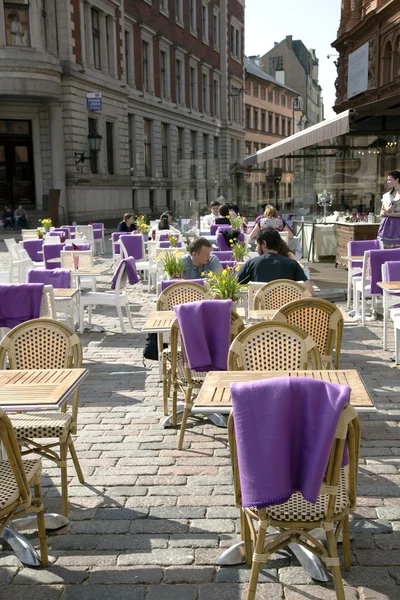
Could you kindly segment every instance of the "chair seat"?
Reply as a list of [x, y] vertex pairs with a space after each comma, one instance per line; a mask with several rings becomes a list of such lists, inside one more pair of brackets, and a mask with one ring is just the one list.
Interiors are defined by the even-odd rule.
[[[168, 362], [171, 362], [172, 360], [172, 353], [170, 349], [171, 348], [165, 348], [162, 353], [162, 357]], [[181, 361], [182, 357], [182, 353], [181, 350], [178, 350], [177, 355], [177, 360], [180, 361]]]
[[[324, 520], [329, 498], [328, 494], [319, 494], [316, 504], [311, 504], [304, 499], [300, 492], [295, 492], [288, 501], [282, 504], [267, 506], [267, 517], [272, 520], [277, 521], [290, 522], [297, 521], [314, 523]], [[342, 467], [339, 483], [334, 514], [337, 516], [349, 507], [349, 502], [346, 483], [346, 469]]]
[[[186, 369], [182, 361], [183, 360], [178, 360], [177, 365], [177, 371], [178, 379], [185, 383], [188, 381], [186, 375]], [[191, 370], [191, 375], [193, 383], [200, 384], [204, 382], [207, 372], [200, 372]]]
[[37, 412], [33, 413], [17, 414], [10, 415], [11, 420], [17, 439], [26, 438], [43, 438], [60, 437], [65, 438], [69, 430], [72, 419], [71, 415], [67, 413], [55, 412]]
[[[7, 461], [0, 461], [0, 515], [4, 508], [18, 501], [20, 493], [9, 462]], [[40, 460], [24, 460], [22, 461], [28, 484], [33, 479], [35, 475], [41, 471], [41, 464]]]

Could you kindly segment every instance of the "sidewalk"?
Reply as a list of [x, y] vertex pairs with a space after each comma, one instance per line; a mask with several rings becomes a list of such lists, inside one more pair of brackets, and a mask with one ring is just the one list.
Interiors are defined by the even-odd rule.
[[[190, 421], [183, 451], [177, 451], [177, 431], [162, 428], [162, 391], [156, 363], [141, 362], [145, 336], [140, 332], [146, 316], [154, 307], [155, 298], [140, 284], [129, 289], [135, 329], [121, 336], [115, 312], [105, 306], [94, 312], [93, 322], [106, 328], [106, 334], [93, 333], [82, 336], [85, 365], [91, 372], [82, 386], [76, 447], [86, 479], [86, 485], [79, 484], [71, 464], [70, 472], [70, 526], [68, 531], [48, 536], [49, 552], [55, 565], [43, 571], [23, 568], [11, 552], [0, 553], [0, 598], [10, 600], [236, 600], [244, 598], [250, 571], [246, 566], [217, 568], [215, 561], [224, 549], [238, 540], [239, 524], [233, 498], [232, 481], [226, 430], [217, 428], [208, 421]], [[372, 322], [369, 326], [345, 329], [344, 334], [341, 367], [359, 370], [378, 409], [376, 413], [362, 416], [362, 442], [358, 508], [352, 519], [352, 571], [344, 574], [347, 600], [399, 600], [400, 596], [400, 427], [400, 373], [389, 360], [393, 350], [393, 335], [390, 331], [390, 352], [382, 352], [382, 322]], [[257, 597], [272, 600], [335, 600], [333, 585], [314, 585], [290, 553], [283, 551], [273, 556], [261, 569]], [[47, 511], [61, 511], [59, 470], [53, 464], [45, 463], [43, 486]], [[324, 264], [311, 267], [312, 279], [321, 287], [345, 288], [347, 280], [347, 271]], [[0, 243], [0, 271], [7, 267], [4, 245]], [[104, 278], [99, 283], [106, 289], [110, 279]]]

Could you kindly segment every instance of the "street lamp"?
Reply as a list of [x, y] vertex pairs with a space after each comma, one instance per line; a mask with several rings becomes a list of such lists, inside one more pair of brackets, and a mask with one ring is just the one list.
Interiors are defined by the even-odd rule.
[[90, 160], [93, 155], [97, 155], [100, 150], [102, 137], [97, 131], [89, 133], [87, 137], [88, 139], [89, 156], [85, 156], [85, 152], [75, 152], [75, 164], [77, 165], [84, 162], [86, 160]]

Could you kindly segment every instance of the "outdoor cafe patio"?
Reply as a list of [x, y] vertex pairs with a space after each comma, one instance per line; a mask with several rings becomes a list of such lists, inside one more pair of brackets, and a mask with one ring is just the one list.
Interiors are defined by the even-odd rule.
[[[38, 282], [40, 271], [14, 252], [13, 282], [40, 287], [39, 314], [45, 321], [5, 328], [0, 346], [0, 361], [11, 368], [0, 375], [1, 431], [4, 463], [9, 463], [16, 474], [20, 468], [19, 449], [29, 453], [30, 469], [18, 482], [18, 491], [7, 523], [4, 485], [0, 494], [0, 527], [4, 527], [0, 559], [0, 598], [90, 599], [100, 595], [107, 598], [202, 600], [252, 598], [394, 600], [400, 593], [398, 453], [399, 442], [400, 386], [393, 357], [396, 326], [395, 293], [400, 293], [399, 274], [391, 264], [400, 259], [352, 251], [348, 261], [362, 285], [353, 284], [359, 307], [359, 320], [348, 316], [346, 303], [324, 301], [324, 281], [311, 276], [318, 296], [311, 299], [298, 285], [248, 286], [232, 312], [230, 301], [211, 300], [203, 284], [183, 281], [166, 284], [146, 250], [133, 261], [141, 281], [116, 255], [127, 249], [122, 241], [110, 248], [106, 238], [105, 254], [76, 266], [71, 255], [56, 255], [63, 268], [69, 264], [69, 284]], [[341, 402], [329, 447], [308, 429], [304, 414], [284, 418], [292, 435], [302, 426], [301, 443], [307, 438], [315, 449], [327, 451], [316, 502], [307, 502], [296, 493], [285, 503], [255, 508], [246, 475], [257, 478], [260, 452], [264, 474], [272, 457], [283, 471], [279, 457], [286, 435], [281, 422], [278, 439], [269, 425], [263, 399], [275, 392], [283, 410], [295, 410], [288, 390], [299, 383], [306, 386], [295, 394], [310, 410], [310, 395], [321, 397], [332, 383], [351, 387], [349, 395]], [[221, 356], [210, 356], [218, 368], [202, 370], [209, 337], [194, 338], [201, 318], [211, 319], [221, 348], [226, 331], [225, 369], [218, 366]], [[158, 335], [159, 361], [143, 361], [143, 349], [148, 332]], [[247, 405], [255, 398], [260, 419], [241, 413], [239, 404]], [[34, 519], [14, 521], [15, 502]], [[9, 252], [0, 252], [0, 271], [9, 272]], [[377, 283], [372, 302], [367, 289], [367, 274]], [[340, 279], [336, 287], [346, 287], [344, 274], [332, 270], [330, 278]], [[258, 430], [262, 440], [275, 439], [264, 454], [258, 443]], [[32, 569], [31, 560], [47, 561], [46, 568]], [[32, 545], [36, 553], [20, 549], [18, 542]], [[39, 482], [46, 515], [42, 521]], [[346, 439], [347, 466], [341, 464]], [[319, 414], [318, 423], [322, 427], [327, 416]], [[36, 282], [27, 284], [28, 271]], [[30, 498], [28, 484], [36, 484]], [[381, 277], [373, 279], [378, 264]], [[309, 549], [320, 555], [313, 560]], [[194, 301], [197, 313], [189, 312]], [[276, 386], [280, 380], [290, 387]], [[189, 320], [189, 337], [184, 331]]]

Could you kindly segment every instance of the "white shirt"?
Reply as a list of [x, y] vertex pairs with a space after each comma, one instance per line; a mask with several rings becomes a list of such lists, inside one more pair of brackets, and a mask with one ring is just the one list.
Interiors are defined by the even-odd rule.
[[395, 213], [400, 212], [400, 194], [398, 191], [394, 196], [389, 192], [388, 192], [383, 195], [381, 202], [382, 202], [382, 207], [386, 210], [392, 206], [393, 206], [394, 210]]
[[214, 220], [214, 219], [218, 218], [212, 213], [209, 214], [203, 217], [203, 222], [205, 226], [211, 227], [212, 224]]

